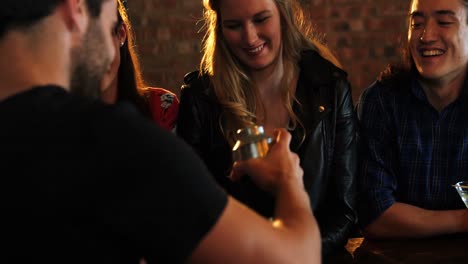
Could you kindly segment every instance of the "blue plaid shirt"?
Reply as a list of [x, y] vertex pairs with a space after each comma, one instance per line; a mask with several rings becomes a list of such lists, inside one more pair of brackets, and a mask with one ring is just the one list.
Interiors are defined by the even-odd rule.
[[362, 173], [359, 180], [360, 204], [360, 216], [361, 226], [365, 226], [374, 220], [387, 209], [396, 202], [401, 202], [432, 210], [442, 210], [466, 208], [456, 191], [451, 185], [459, 181], [468, 180], [468, 119], [467, 88], [463, 89], [462, 95], [455, 101], [449, 105], [440, 113], [431, 106], [422, 88], [414, 78], [410, 88], [405, 91], [388, 88], [377, 82], [364, 92], [358, 105], [358, 113], [361, 123], [362, 137], [365, 150], [362, 158], [363, 162]]

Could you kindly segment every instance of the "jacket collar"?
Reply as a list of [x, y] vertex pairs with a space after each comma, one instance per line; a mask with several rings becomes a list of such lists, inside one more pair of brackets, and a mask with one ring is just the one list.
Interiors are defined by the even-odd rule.
[[294, 102], [293, 109], [295, 113], [304, 126], [305, 130], [305, 135], [302, 127], [298, 126], [292, 133], [293, 138], [291, 147], [296, 150], [301, 144], [303, 136], [312, 133], [323, 119], [331, 113], [334, 107], [334, 87], [337, 76], [346, 76], [346, 73], [322, 57], [315, 51], [310, 50], [302, 53], [301, 61], [299, 62], [300, 72], [295, 94], [296, 98], [299, 102]]

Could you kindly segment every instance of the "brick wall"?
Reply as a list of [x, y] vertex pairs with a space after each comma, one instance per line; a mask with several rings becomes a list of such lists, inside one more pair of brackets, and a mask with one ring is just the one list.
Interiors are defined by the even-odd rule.
[[[353, 91], [353, 95], [355, 102], [363, 89], [373, 82], [380, 71], [390, 62], [398, 60], [399, 45], [406, 38], [406, 15], [410, 0], [302, 0], [305, 9], [310, 15], [318, 31], [324, 33], [326, 41], [342, 63], [349, 76]], [[146, 80], [149, 85], [163, 87], [171, 90], [178, 94], [185, 73], [197, 68], [201, 56], [200, 51], [200, 43], [203, 33], [197, 33], [201, 27], [202, 23], [196, 23], [200, 20], [202, 13], [202, 0], [128, 0], [130, 16], [132, 20]]]

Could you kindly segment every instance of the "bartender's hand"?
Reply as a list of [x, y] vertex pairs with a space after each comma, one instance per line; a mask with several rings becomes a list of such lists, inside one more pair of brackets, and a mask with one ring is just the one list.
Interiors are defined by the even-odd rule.
[[231, 179], [235, 181], [239, 179], [244, 175], [249, 175], [255, 183], [261, 188], [275, 195], [277, 194], [280, 186], [288, 185], [291, 184], [303, 186], [302, 179], [303, 171], [299, 164], [300, 159], [296, 154], [290, 151], [289, 147], [291, 136], [286, 129], [277, 129], [275, 131], [276, 143], [272, 145], [267, 155], [263, 158], [255, 158], [244, 161], [234, 163]]

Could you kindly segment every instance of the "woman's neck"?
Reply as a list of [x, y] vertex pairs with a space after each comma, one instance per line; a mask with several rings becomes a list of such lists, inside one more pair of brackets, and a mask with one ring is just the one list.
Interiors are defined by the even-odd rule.
[[293, 73], [291, 82], [285, 83], [284, 79], [283, 59], [278, 59], [277, 63], [272, 67], [260, 72], [256, 72], [252, 77], [253, 83], [258, 91], [257, 106], [256, 111], [257, 123], [264, 126], [266, 133], [272, 133], [274, 128], [287, 128], [290, 119], [290, 115], [286, 107], [285, 89], [289, 89], [290, 93], [294, 93], [297, 83], [298, 73]]
[[284, 74], [284, 69], [282, 56], [280, 55], [277, 60], [275, 60], [272, 64], [261, 70], [255, 71], [251, 71], [250, 75], [253, 83], [256, 88], [262, 97], [265, 96], [269, 96], [277, 94], [281, 91], [281, 84]]

